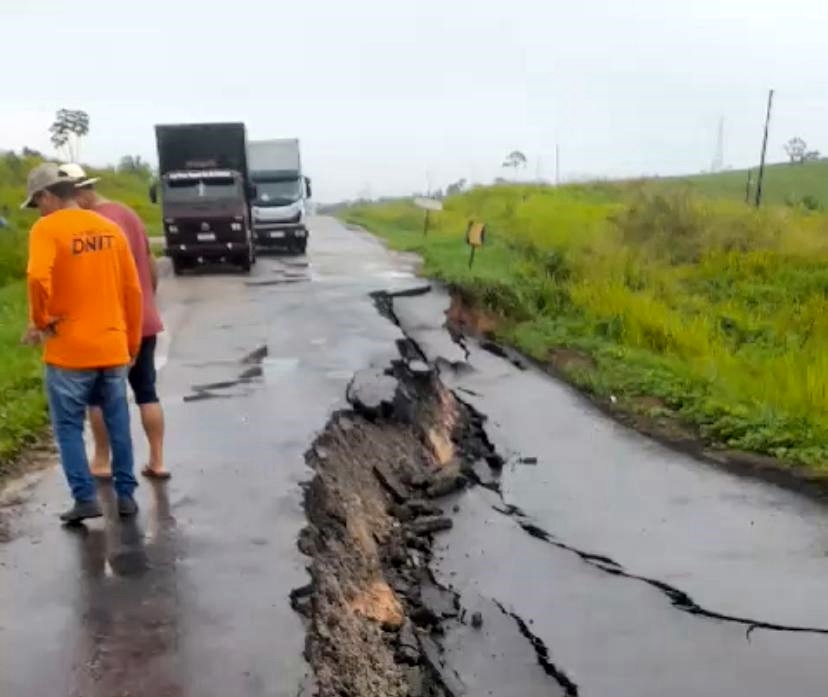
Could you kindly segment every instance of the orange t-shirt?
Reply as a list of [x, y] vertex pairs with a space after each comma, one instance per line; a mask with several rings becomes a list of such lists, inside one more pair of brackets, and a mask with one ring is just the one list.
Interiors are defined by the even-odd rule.
[[45, 341], [44, 363], [69, 369], [103, 368], [124, 365], [139, 351], [142, 331], [142, 294], [135, 263], [125, 236], [118, 226], [94, 212], [71, 208], [57, 211], [37, 221], [30, 232], [28, 271], [30, 319], [37, 328], [45, 329], [55, 321], [55, 334]]

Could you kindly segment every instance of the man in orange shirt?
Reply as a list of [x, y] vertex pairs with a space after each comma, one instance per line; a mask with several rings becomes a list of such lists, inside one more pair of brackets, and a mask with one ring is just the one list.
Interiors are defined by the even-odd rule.
[[[164, 416], [156, 389], [155, 351], [158, 334], [164, 329], [155, 301], [155, 294], [158, 282], [158, 272], [143, 223], [135, 212], [123, 204], [104, 199], [94, 188], [97, 178], [89, 178], [81, 166], [70, 162], [60, 166], [60, 171], [74, 178], [76, 189], [76, 201], [81, 208], [94, 211], [118, 225], [125, 234], [135, 261], [143, 296], [143, 316], [141, 348], [127, 376], [140, 412], [142, 424], [149, 444], [149, 461], [142, 471], [145, 477], [163, 480], [170, 479], [170, 472], [165, 469], [163, 456]], [[91, 408], [89, 414], [95, 448], [91, 469], [93, 477], [103, 481], [111, 478], [110, 451], [105, 425], [99, 409]]]
[[132, 494], [136, 486], [126, 389], [126, 370], [139, 351], [142, 330], [142, 295], [136, 267], [126, 239], [119, 227], [96, 213], [79, 209], [74, 199], [74, 182], [53, 163], [43, 163], [30, 172], [27, 185], [28, 195], [22, 207], [38, 208], [42, 216], [31, 229], [29, 242], [28, 281], [30, 327], [23, 339], [28, 343], [45, 342], [46, 388], [54, 432], [65, 473], [76, 504], [60, 516], [66, 524], [101, 516], [85, 450], [83, 431], [87, 407], [94, 404], [102, 408], [112, 448], [112, 468], [120, 515], [133, 516], [138, 510]]

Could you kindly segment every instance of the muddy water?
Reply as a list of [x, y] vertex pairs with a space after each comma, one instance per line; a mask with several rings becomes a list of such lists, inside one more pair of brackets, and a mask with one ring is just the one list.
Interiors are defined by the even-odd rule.
[[602, 417], [574, 392], [530, 368], [522, 369], [469, 341], [466, 365], [453, 368], [458, 350], [442, 327], [448, 298], [437, 290], [428, 296], [395, 299], [394, 310], [405, 332], [425, 348], [430, 360], [441, 363], [443, 380], [487, 418], [488, 437], [507, 462], [500, 479], [502, 497], [477, 487], [461, 498], [455, 529], [444, 538], [439, 574], [471, 598], [497, 601], [524, 620], [548, 649], [554, 663], [587, 695], [774, 695], [790, 690], [800, 695], [824, 695], [828, 672], [821, 657], [828, 652], [828, 604], [823, 585], [828, 575], [828, 512], [814, 502], [766, 484], [738, 478], [656, 445]]

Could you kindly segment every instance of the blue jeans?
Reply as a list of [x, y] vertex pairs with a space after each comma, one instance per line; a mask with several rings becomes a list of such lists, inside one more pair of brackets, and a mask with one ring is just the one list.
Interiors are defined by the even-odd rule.
[[137, 484], [133, 474], [134, 464], [126, 386], [127, 367], [75, 370], [46, 365], [46, 387], [54, 433], [59, 449], [63, 468], [74, 498], [80, 502], [95, 500], [95, 483], [90, 473], [83, 434], [88, 405], [101, 406], [111, 445], [114, 486], [119, 497], [131, 497]]

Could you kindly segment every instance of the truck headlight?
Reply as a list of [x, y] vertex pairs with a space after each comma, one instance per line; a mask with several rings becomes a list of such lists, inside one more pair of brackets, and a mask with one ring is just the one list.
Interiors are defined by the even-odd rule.
[[178, 233], [178, 229], [177, 225], [168, 225], [166, 230], [170, 233]]
[[234, 223], [231, 223], [230, 227], [232, 231], [241, 231], [242, 229], [242, 224], [237, 222], [232, 222]]

